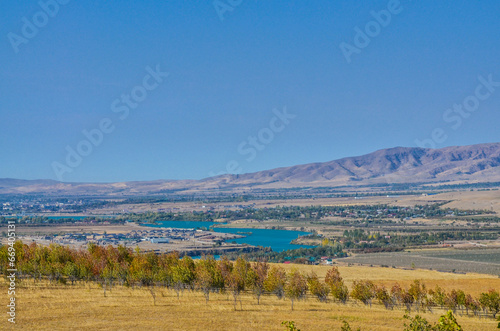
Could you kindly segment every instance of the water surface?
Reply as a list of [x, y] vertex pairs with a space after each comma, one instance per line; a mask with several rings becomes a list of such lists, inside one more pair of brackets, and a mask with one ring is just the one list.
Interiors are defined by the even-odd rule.
[[[255, 246], [271, 247], [272, 250], [276, 252], [281, 252], [287, 250], [301, 248], [310, 248], [315, 246], [289, 244], [290, 242], [300, 236], [304, 236], [311, 233], [300, 231], [279, 230], [265, 229], [239, 228], [213, 228], [214, 232], [240, 234], [246, 236], [243, 238], [226, 240], [229, 242], [235, 242], [242, 245], [244, 243]], [[191, 228], [199, 228], [203, 227], [207, 228], [218, 223], [212, 222], [184, 221], [158, 221], [157, 224], [142, 224], [144, 225], [154, 227]]]

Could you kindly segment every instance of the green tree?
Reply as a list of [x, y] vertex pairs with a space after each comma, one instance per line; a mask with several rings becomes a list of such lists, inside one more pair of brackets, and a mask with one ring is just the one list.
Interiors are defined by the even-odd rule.
[[351, 294], [351, 296], [355, 299], [360, 301], [366, 305], [371, 305], [371, 301], [375, 296], [375, 288], [376, 288], [373, 282], [368, 280], [355, 280], [353, 284], [353, 288]]
[[446, 294], [444, 290], [440, 287], [437, 284], [434, 290], [429, 290], [429, 293], [431, 302], [435, 304], [440, 306], [442, 309], [446, 304]]
[[347, 286], [344, 283], [342, 277], [341, 277], [337, 267], [333, 267], [329, 269], [325, 277], [325, 282], [330, 288], [332, 294], [335, 299], [343, 303], [344, 303], [348, 300], [349, 294]]
[[293, 321], [283, 321], [282, 320], [281, 325], [285, 326], [285, 330], [288, 331], [300, 331], [300, 329], [299, 329], [295, 326], [295, 322]]
[[266, 262], [257, 262], [252, 265], [247, 274], [247, 285], [251, 290], [256, 297], [259, 305], [260, 303], [260, 298], [264, 291], [264, 283], [266, 279], [269, 267]]
[[79, 270], [77, 265], [73, 262], [69, 261], [70, 262], [67, 262], [63, 270], [64, 274], [70, 279], [72, 285], [75, 283], [73, 282], [79, 278]]
[[481, 293], [479, 300], [480, 304], [491, 312], [493, 316], [495, 319], [497, 314], [500, 310], [500, 296], [499, 292], [493, 289], [491, 289], [486, 293]]
[[283, 298], [284, 294], [284, 289], [286, 281], [286, 274], [283, 268], [279, 266], [272, 265], [269, 270], [266, 278], [264, 282], [264, 288], [267, 292], [275, 294], [279, 299]]
[[375, 292], [375, 296], [379, 302], [379, 303], [384, 305], [386, 309], [392, 308], [392, 300], [390, 295], [387, 289], [383, 286], [379, 287], [376, 287]]
[[424, 299], [425, 299], [427, 295], [426, 286], [418, 280], [414, 280], [414, 281], [410, 286], [408, 290], [408, 294], [412, 296], [414, 302], [418, 310], [422, 307], [425, 301]]
[[459, 289], [456, 292], [456, 298], [457, 306], [463, 311], [465, 308], [466, 310], [466, 298], [467, 296], [463, 290]]
[[307, 282], [308, 288], [312, 295], [316, 296], [317, 297], [319, 301], [324, 302], [327, 300], [329, 292], [330, 291], [328, 286], [324, 283], [320, 282], [320, 281], [316, 273], [313, 270], [307, 277]]
[[433, 331], [433, 328], [431, 324], [424, 318], [417, 314], [414, 318], [410, 316], [408, 310], [403, 317], [406, 320], [404, 324], [404, 328], [403, 331]]
[[[246, 260], [241, 257], [239, 257], [234, 263], [231, 271], [227, 274], [226, 287], [230, 290], [233, 295], [234, 301], [234, 308], [236, 311], [236, 303], [239, 296], [241, 292], [245, 290], [245, 286], [247, 279], [248, 271], [250, 268], [250, 264]], [[241, 299], [240, 301], [240, 309], [241, 307]]]
[[448, 311], [445, 315], [442, 315], [439, 319], [437, 323], [433, 328], [434, 331], [463, 331], [463, 329], [458, 323], [452, 311]]
[[299, 300], [306, 295], [307, 288], [307, 283], [306, 279], [303, 274], [299, 270], [293, 269], [289, 275], [288, 280], [285, 286], [285, 293], [287, 297], [291, 299], [291, 306], [292, 312], [294, 305], [294, 300]]
[[[347, 321], [346, 322], [344, 319], [343, 324], [341, 327], [341, 331], [353, 331], [350, 325]], [[360, 331], [360, 328], [358, 328], [357, 331]]]
[[419, 315], [412, 317], [410, 316], [408, 311], [404, 314], [404, 319], [408, 321], [409, 324], [405, 321], [404, 327], [405, 325], [404, 331], [463, 331], [463, 329], [458, 323], [451, 310], [445, 314], [441, 316], [436, 324], [432, 325], [424, 318]]
[[179, 298], [180, 291], [188, 287], [192, 288], [196, 279], [195, 271], [196, 267], [194, 262], [192, 258], [188, 256], [184, 256], [184, 257], [175, 263], [171, 268], [172, 276], [172, 280], [174, 288], [177, 293], [177, 297]]
[[207, 303], [208, 303], [209, 299], [210, 291], [216, 288], [216, 287], [220, 282], [218, 275], [217, 268], [217, 264], [213, 257], [204, 257], [200, 259], [196, 265], [196, 284], [199, 289], [203, 292]]

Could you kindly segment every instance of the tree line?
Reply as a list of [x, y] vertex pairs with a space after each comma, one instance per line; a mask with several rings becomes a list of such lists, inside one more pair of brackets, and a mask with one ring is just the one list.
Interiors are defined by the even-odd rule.
[[355, 280], [349, 289], [336, 266], [330, 268], [322, 281], [314, 271], [305, 273], [295, 268], [286, 271], [282, 266], [261, 261], [250, 263], [243, 255], [232, 261], [225, 257], [218, 260], [206, 255], [196, 262], [189, 256], [180, 257], [177, 252], [158, 254], [123, 247], [101, 246], [89, 244], [87, 248], [77, 249], [59, 245], [42, 246], [35, 243], [27, 245], [17, 240], [12, 247], [0, 246], [0, 272], [7, 278], [9, 266], [9, 258], [15, 250], [17, 276], [22, 280], [32, 279], [36, 282], [42, 279], [65, 284], [69, 282], [97, 282], [102, 286], [104, 294], [116, 284], [134, 287], [149, 287], [154, 300], [154, 287], [161, 286], [173, 289], [179, 294], [185, 290], [201, 291], [208, 303], [211, 293], [229, 293], [233, 296], [235, 309], [242, 293], [252, 293], [259, 304], [262, 295], [274, 295], [280, 299], [286, 298], [290, 300], [292, 311], [295, 301], [305, 299], [309, 295], [323, 302], [332, 301], [344, 304], [350, 301], [370, 306], [374, 303], [380, 304], [389, 309], [401, 308], [410, 311], [431, 311], [438, 308], [480, 316], [490, 315], [495, 318], [500, 310], [500, 295], [498, 290], [491, 289], [475, 297], [459, 289], [447, 291], [438, 286], [429, 290], [422, 281], [416, 280], [405, 288], [396, 283], [390, 288], [376, 284], [370, 280]]

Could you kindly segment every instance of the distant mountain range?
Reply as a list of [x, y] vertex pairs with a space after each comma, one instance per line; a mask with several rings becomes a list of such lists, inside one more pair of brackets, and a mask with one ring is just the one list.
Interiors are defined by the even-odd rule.
[[191, 194], [216, 190], [238, 192], [256, 189], [307, 187], [332, 187], [349, 185], [354, 186], [387, 183], [433, 183], [446, 182], [451, 183], [500, 182], [500, 142], [467, 146], [458, 146], [435, 149], [400, 147], [385, 149], [361, 156], [349, 157], [327, 162], [306, 164], [238, 175], [224, 175], [198, 180], [164, 180], [111, 183], [65, 183], [52, 180], [36, 180], [0, 179], [0, 194], [24, 194], [71, 195], [114, 196], [158, 194], [162, 193]]

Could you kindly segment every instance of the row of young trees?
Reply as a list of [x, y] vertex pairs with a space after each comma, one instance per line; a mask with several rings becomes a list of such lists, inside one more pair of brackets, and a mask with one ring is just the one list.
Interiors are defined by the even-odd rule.
[[345, 304], [351, 299], [369, 306], [375, 301], [383, 305], [388, 309], [400, 308], [431, 311], [436, 307], [478, 315], [482, 311], [495, 317], [500, 310], [500, 293], [493, 289], [474, 297], [459, 289], [447, 292], [438, 286], [430, 290], [419, 280], [415, 280], [407, 289], [396, 283], [389, 290], [384, 286], [378, 286], [370, 280], [356, 280], [349, 290], [336, 267], [330, 268], [322, 281], [315, 272], [304, 273], [294, 268], [288, 272], [280, 265], [263, 262], [250, 263], [242, 256], [231, 262], [226, 256], [218, 261], [208, 255], [196, 262], [186, 255], [181, 260], [176, 252], [158, 255], [152, 252], [134, 251], [125, 247], [99, 246], [90, 243], [87, 249], [75, 249], [59, 245], [41, 246], [34, 243], [27, 245], [17, 240], [12, 247], [4, 246], [0, 247], [0, 272], [6, 276], [9, 268], [9, 258], [14, 250], [19, 279], [31, 278], [35, 281], [45, 279], [62, 283], [82, 281], [100, 283], [106, 296], [106, 289], [110, 289], [116, 283], [127, 286], [162, 286], [173, 288], [178, 294], [185, 289], [202, 291], [208, 303], [210, 294], [216, 292], [224, 292], [233, 294], [235, 308], [242, 292], [253, 292], [259, 304], [262, 294], [272, 294], [280, 298], [290, 298], [293, 311], [294, 301], [305, 298], [308, 293], [324, 303], [330, 299]]
[[361, 281], [354, 281], [351, 297], [367, 305], [371, 305], [374, 300], [383, 305], [388, 309], [392, 309], [396, 307], [406, 308], [409, 311], [416, 309], [417, 311], [424, 310], [432, 311], [432, 309], [437, 307], [450, 310], [454, 313], [458, 310], [468, 315], [470, 312], [477, 316], [482, 310], [485, 314], [490, 313], [495, 318], [500, 310], [500, 296], [498, 291], [491, 289], [487, 292], [483, 292], [479, 297], [474, 297], [460, 289], [456, 290], [446, 291], [437, 285], [434, 289], [427, 290], [426, 285], [418, 280], [414, 280], [407, 289], [403, 288], [397, 283], [392, 286], [389, 291], [385, 286], [377, 286], [372, 281], [366, 280]]

